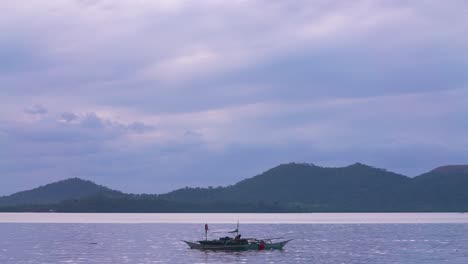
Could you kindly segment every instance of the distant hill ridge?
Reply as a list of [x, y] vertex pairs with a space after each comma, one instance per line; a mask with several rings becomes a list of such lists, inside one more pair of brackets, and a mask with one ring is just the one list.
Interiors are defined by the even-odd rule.
[[4, 197], [0, 197], [0, 211], [47, 211], [78, 212], [358, 212], [459, 211], [468, 211], [468, 166], [464, 165], [443, 166], [413, 178], [360, 163], [355, 163], [345, 167], [322, 167], [305, 163], [290, 163], [277, 166], [251, 178], [245, 179], [231, 186], [212, 188], [183, 188], [165, 194], [143, 195], [126, 194], [88, 181], [75, 178], [52, 183], [32, 190], [20, 192]]
[[442, 166], [432, 170], [432, 172], [447, 173], [457, 173], [468, 174], [468, 165], [445, 165], [447, 166]]
[[379, 206], [386, 205], [386, 201], [396, 189], [401, 187], [411, 179], [408, 177], [358, 163], [345, 167], [330, 168], [317, 166], [312, 164], [299, 163], [289, 163], [280, 165], [254, 177], [241, 181], [234, 185], [222, 188], [209, 189], [199, 188], [188, 188], [178, 190], [162, 195], [163, 199], [180, 202], [208, 202], [213, 199], [230, 202], [239, 201], [247, 201], [280, 204], [287, 207], [294, 207], [301, 211], [327, 210], [378, 210]]
[[122, 193], [94, 183], [94, 182], [77, 178], [71, 178], [52, 183], [30, 190], [18, 192], [11, 195], [10, 196], [0, 197], [0, 206], [11, 206], [29, 204], [50, 204], [60, 202], [69, 199], [79, 199], [98, 194], [104, 194], [111, 197], [112, 196], [121, 195]]

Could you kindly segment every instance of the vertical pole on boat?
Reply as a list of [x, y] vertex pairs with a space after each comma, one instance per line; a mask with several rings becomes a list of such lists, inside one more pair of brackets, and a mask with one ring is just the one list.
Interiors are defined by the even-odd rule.
[[205, 227], [205, 240], [207, 240], [208, 224], [206, 222]]
[[237, 221], [237, 225], [236, 232], [237, 230], [236, 235], [240, 234], [239, 233], [239, 218]]

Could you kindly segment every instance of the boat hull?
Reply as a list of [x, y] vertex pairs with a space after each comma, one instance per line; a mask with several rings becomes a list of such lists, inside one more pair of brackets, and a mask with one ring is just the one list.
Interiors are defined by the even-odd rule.
[[206, 250], [231, 250], [235, 251], [250, 250], [275, 250], [282, 249], [291, 240], [288, 240], [275, 243], [266, 243], [254, 242], [246, 244], [238, 245], [234, 244], [228, 245], [230, 244], [202, 244], [188, 241], [184, 241], [191, 249]]
[[184, 241], [191, 249], [208, 250], [248, 250], [249, 248], [249, 244], [237, 245], [233, 244], [229, 245], [221, 244], [203, 244], [186, 241]]
[[274, 243], [263, 243], [263, 246], [260, 245], [260, 243], [254, 243], [250, 244], [251, 248], [249, 249], [259, 250], [263, 250], [261, 249], [268, 250], [283, 249], [283, 248], [287, 243], [291, 241], [292, 240], [287, 240], [283, 241]]

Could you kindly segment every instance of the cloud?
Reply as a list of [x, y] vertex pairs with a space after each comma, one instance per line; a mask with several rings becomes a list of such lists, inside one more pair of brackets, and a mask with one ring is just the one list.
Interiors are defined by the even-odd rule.
[[[255, 174], [281, 162], [299, 161], [334, 166], [344, 165], [358, 161], [412, 175], [416, 175], [443, 163], [461, 163], [466, 150], [466, 144], [464, 115], [468, 110], [468, 94], [464, 89], [445, 92], [439, 92], [359, 98], [332, 98], [291, 103], [287, 102], [276, 102], [227, 107], [206, 111], [149, 115], [136, 115], [146, 121], [133, 121], [125, 123], [117, 119], [109, 119], [95, 113], [75, 114], [72, 122], [64, 122], [59, 118], [46, 118], [32, 122], [12, 123], [3, 123], [0, 130], [9, 143], [4, 149], [6, 160], [1, 169], [11, 175], [23, 175], [28, 171], [34, 175], [43, 175], [43, 170], [72, 176], [85, 177], [107, 183], [116, 188], [137, 192], [160, 192], [187, 185], [225, 185]], [[137, 181], [129, 183], [128, 176], [137, 177]], [[33, 168], [42, 168], [36, 173], [28, 170]], [[221, 170], [223, 175], [218, 177]]]
[[42, 115], [47, 114], [48, 110], [41, 105], [35, 105], [29, 108], [26, 108], [24, 111], [29, 114], [34, 115]]
[[155, 128], [153, 126], [147, 125], [142, 122], [134, 122], [130, 124], [127, 127], [130, 131], [134, 131], [140, 133], [148, 132], [149, 131], [153, 131]]
[[466, 124], [468, 80], [466, 73], [468, 54], [467, 4], [463, 1], [440, 3], [433, 1], [292, 1], [146, 1], [34, 1], [20, 4], [10, 1], [0, 2], [3, 13], [0, 19], [0, 133], [0, 173], [5, 179], [0, 188], [1, 194], [70, 176], [84, 177], [125, 190], [155, 192], [192, 184], [205, 185], [228, 184], [282, 162], [303, 161], [326, 165], [340, 165], [360, 161], [414, 175], [444, 163], [463, 163], [460, 157], [466, 156]]
[[66, 122], [71, 122], [78, 119], [78, 116], [76, 114], [68, 112], [65, 112], [61, 114], [61, 120], [65, 121]]
[[[458, 50], [453, 55], [465, 53], [462, 43], [466, 43], [466, 38], [460, 37], [463, 32], [463, 19], [458, 8], [448, 5], [435, 22], [430, 15], [439, 7], [424, 3], [417, 4], [358, 1], [352, 3], [319, 1], [314, 4], [308, 4], [300, 1], [292, 3], [272, 3], [268, 1], [258, 1], [222, 3], [203, 1], [196, 5], [181, 0], [170, 9], [164, 5], [147, 2], [124, 1], [119, 4], [103, 1], [88, 5], [66, 1], [60, 4], [46, 4], [32, 1], [30, 9], [14, 7], [16, 16], [7, 16], [15, 22], [29, 16], [44, 22], [22, 30], [24, 36], [16, 42], [38, 43], [36, 35], [28, 36], [32, 32], [40, 32], [44, 34], [39, 43], [28, 48], [28, 53], [45, 55], [42, 65], [45, 70], [38, 76], [35, 71], [26, 73], [41, 81], [34, 89], [24, 88], [20, 90], [43, 92], [64, 92], [68, 94], [85, 94], [88, 99], [94, 100], [93, 95], [96, 89], [118, 91], [123, 94], [137, 93], [138, 97], [166, 94], [164, 87], [175, 83], [186, 82], [189, 87], [199, 81], [207, 93], [216, 89], [202, 82], [241, 72], [241, 78], [249, 77], [257, 82], [265, 82], [264, 78], [258, 78], [258, 69], [264, 69], [268, 73], [273, 65], [282, 69], [274, 69], [274, 76], [282, 76], [281, 87], [291, 81], [295, 85], [301, 81], [323, 80], [313, 86], [334, 86], [335, 92], [342, 91], [341, 86], [351, 81], [354, 90], [370, 92], [370, 88], [359, 85], [364, 80], [366, 86], [374, 86], [395, 78], [378, 81], [383, 76], [393, 76], [392, 71], [406, 65], [399, 74], [417, 72], [419, 67], [429, 62], [444, 59], [445, 63], [458, 68], [462, 67], [458, 58], [437, 51], [449, 49]], [[305, 75], [284, 75], [282, 71], [302, 73], [305, 69], [319, 70], [315, 73], [308, 72], [311, 78], [304, 79]], [[79, 93], [71, 89], [51, 88], [50, 82], [60, 87], [74, 85], [77, 80], [80, 85]], [[148, 81], [153, 89], [127, 89], [127, 85], [140, 86], [142, 81]], [[48, 16], [52, 9], [60, 9], [60, 15]], [[441, 28], [436, 31], [427, 29], [427, 24]], [[357, 60], [361, 62], [359, 67], [351, 66]], [[419, 48], [421, 44], [425, 46], [426, 54]], [[294, 66], [283, 65], [285, 59]], [[164, 30], [170, 24], [175, 30]], [[30, 15], [28, 10], [41, 10]], [[93, 57], [93, 61], [84, 60], [85, 57]], [[385, 56], [385, 63], [381, 63], [381, 56]], [[441, 29], [451, 24], [450, 30]], [[357, 70], [358, 78], [352, 79]], [[121, 82], [131, 82], [121, 86]], [[189, 92], [193, 89], [182, 88]], [[336, 73], [340, 78], [333, 78]]]

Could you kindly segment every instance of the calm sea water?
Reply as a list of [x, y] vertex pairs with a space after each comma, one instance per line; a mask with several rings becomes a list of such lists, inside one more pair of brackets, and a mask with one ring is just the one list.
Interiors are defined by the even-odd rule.
[[[0, 214], [0, 264], [19, 263], [227, 263], [405, 263], [410, 264], [451, 263], [468, 264], [468, 214], [273, 214], [146, 214], [117, 214], [113, 215], [89, 214]], [[206, 252], [190, 249], [180, 240], [194, 240], [202, 238], [204, 233], [202, 222], [209, 221], [211, 230], [226, 230], [234, 227], [238, 217], [241, 222], [241, 231], [245, 237], [283, 237], [294, 240], [280, 251], [212, 252]], [[227, 217], [237, 218], [227, 222]], [[223, 236], [217, 233], [212, 236]], [[171, 215], [174, 223], [170, 223]]]

